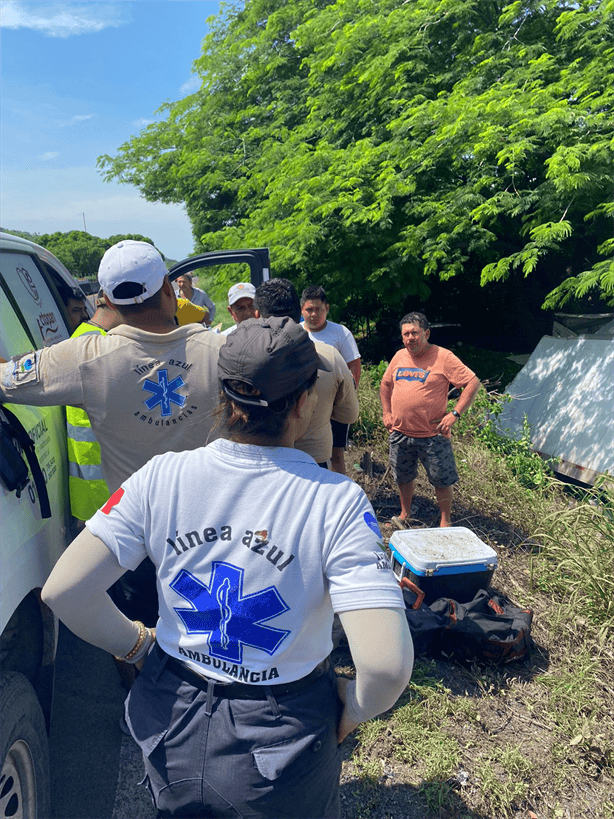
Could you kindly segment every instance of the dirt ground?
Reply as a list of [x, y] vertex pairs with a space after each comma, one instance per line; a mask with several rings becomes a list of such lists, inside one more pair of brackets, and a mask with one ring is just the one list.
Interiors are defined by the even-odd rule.
[[[561, 641], [549, 626], [552, 601], [530, 588], [529, 559], [533, 547], [527, 533], [505, 521], [495, 510], [486, 514], [466, 499], [459, 487], [453, 506], [452, 524], [467, 526], [498, 552], [499, 564], [491, 585], [518, 605], [530, 605], [534, 612], [532, 635], [536, 645], [530, 660], [499, 667], [473, 664], [469, 667], [444, 657], [418, 656], [416, 666], [447, 689], [450, 700], [465, 698], [470, 719], [453, 713], [445, 721], [445, 733], [460, 751], [460, 762], [445, 783], [426, 778], [418, 757], [410, 763], [399, 761], [394, 730], [384, 729], [366, 749], [353, 735], [343, 745], [342, 808], [343, 819], [440, 819], [450, 817], [481, 819], [611, 819], [614, 815], [614, 781], [612, 774], [614, 739], [614, 653], [608, 664], [599, 667], [596, 708], [602, 711], [598, 735], [571, 741], [565, 724], [556, 724], [541, 677], [569, 666], [567, 654], [574, 639]], [[368, 451], [350, 446], [346, 454], [346, 472], [363, 486], [372, 503], [386, 543], [394, 530], [389, 518], [399, 513], [398, 495], [387, 465]], [[433, 493], [423, 477], [417, 478], [413, 510], [416, 526], [437, 527], [439, 516]], [[518, 798], [509, 796], [514, 785], [505, 769], [497, 770], [497, 761], [509, 747], [519, 747], [524, 760], [517, 771]], [[484, 759], [492, 763], [497, 779], [493, 792], [501, 790], [502, 799], [484, 799]], [[353, 674], [351, 658], [344, 643], [332, 654], [338, 672]], [[387, 721], [406, 700], [404, 694], [393, 710], [381, 718]], [[433, 804], [433, 794], [441, 793], [439, 804]]]

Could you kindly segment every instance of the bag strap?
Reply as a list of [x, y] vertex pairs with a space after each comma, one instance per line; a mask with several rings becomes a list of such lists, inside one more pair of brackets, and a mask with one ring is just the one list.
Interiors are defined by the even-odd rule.
[[487, 604], [497, 615], [502, 615], [506, 612], [504, 609], [494, 597], [490, 597]]
[[416, 595], [416, 599], [411, 608], [415, 610], [420, 609], [425, 597], [425, 591], [420, 589], [416, 584], [407, 577], [402, 577], [400, 583], [401, 589], [406, 588], [414, 594]]
[[2, 411], [6, 418], [12, 436], [18, 441], [24, 452], [31, 470], [39, 499], [42, 518], [49, 518], [52, 516], [50, 507], [49, 498], [45, 482], [36, 453], [35, 447], [35, 443], [29, 435], [21, 422], [14, 413], [2, 405]]

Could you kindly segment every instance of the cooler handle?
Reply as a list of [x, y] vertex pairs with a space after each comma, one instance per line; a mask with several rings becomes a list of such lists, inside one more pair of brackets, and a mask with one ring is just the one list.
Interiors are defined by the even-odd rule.
[[412, 581], [407, 577], [403, 577], [400, 581], [399, 585], [403, 588], [406, 588], [416, 595], [416, 600], [412, 606], [412, 609], [417, 610], [421, 607], [425, 597], [425, 591], [421, 589]]

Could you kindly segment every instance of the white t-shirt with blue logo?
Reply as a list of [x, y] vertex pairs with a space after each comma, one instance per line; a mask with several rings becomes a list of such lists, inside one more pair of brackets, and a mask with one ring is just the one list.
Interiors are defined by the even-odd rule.
[[359, 609], [403, 607], [401, 592], [388, 563], [373, 510], [363, 490], [347, 477], [321, 469], [311, 457], [295, 449], [260, 447], [220, 439], [196, 451], [158, 455], [126, 481], [87, 525], [91, 532], [103, 540], [126, 569], [134, 569], [147, 554], [157, 567], [160, 613], [156, 638], [164, 650], [203, 674], [226, 681], [277, 684], [303, 678], [330, 653], [333, 613]]

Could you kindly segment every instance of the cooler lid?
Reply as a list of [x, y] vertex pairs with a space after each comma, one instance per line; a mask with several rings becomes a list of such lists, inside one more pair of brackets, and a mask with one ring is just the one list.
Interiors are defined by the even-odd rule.
[[494, 550], [478, 538], [476, 534], [465, 527], [446, 527], [442, 528], [422, 529], [393, 532], [389, 542], [389, 548], [403, 561], [419, 571], [435, 571], [443, 567], [482, 564], [497, 566], [497, 555]]

